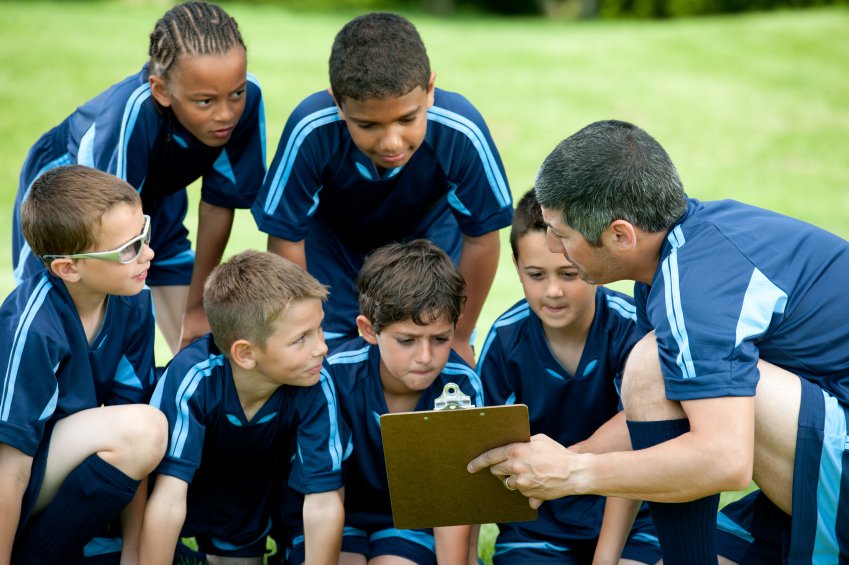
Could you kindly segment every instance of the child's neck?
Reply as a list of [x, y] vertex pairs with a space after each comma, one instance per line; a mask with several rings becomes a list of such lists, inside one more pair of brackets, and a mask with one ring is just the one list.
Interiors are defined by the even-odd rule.
[[380, 373], [381, 385], [385, 401], [388, 409], [388, 413], [409, 412], [414, 411], [423, 391], [417, 391], [411, 390], [401, 385], [394, 379], [384, 375], [385, 368], [381, 364]]
[[104, 320], [108, 302], [108, 294], [91, 290], [85, 287], [72, 283], [65, 283], [69, 294], [75, 306], [86, 335], [87, 340], [90, 345], [101, 329]]
[[250, 371], [243, 369], [228, 359], [233, 377], [234, 383], [239, 401], [247, 421], [250, 421], [280, 386], [280, 384], [271, 382], [256, 371]]
[[553, 328], [543, 324], [542, 326], [550, 351], [571, 376], [575, 376], [578, 369], [592, 322], [594, 318], [594, 309], [590, 309], [590, 315], [581, 320], [577, 320], [565, 328]]

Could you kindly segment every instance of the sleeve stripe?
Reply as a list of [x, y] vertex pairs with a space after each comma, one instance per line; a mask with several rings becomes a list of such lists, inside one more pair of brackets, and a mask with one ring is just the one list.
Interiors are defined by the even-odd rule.
[[328, 409], [329, 427], [328, 449], [333, 465], [332, 470], [337, 471], [341, 469], [342, 455], [342, 449], [341, 440], [339, 434], [339, 425], [337, 417], [338, 410], [335, 386], [326, 369], [322, 368], [321, 372], [320, 383], [327, 402]]
[[300, 148], [304, 140], [311, 132], [317, 128], [340, 120], [336, 107], [332, 106], [310, 114], [300, 121], [294, 128], [288, 140], [283, 154], [270, 184], [270, 189], [263, 207], [264, 214], [273, 214], [279, 203], [293, 167]]
[[177, 420], [173, 429], [169, 450], [169, 455], [176, 458], [180, 458], [189, 432], [189, 426], [188, 403], [202, 380], [210, 375], [214, 368], [223, 365], [223, 356], [218, 354], [195, 365], [189, 370], [179, 386], [175, 400], [178, 408]]
[[127, 167], [126, 156], [130, 138], [140, 111], [142, 103], [151, 96], [149, 83], [140, 86], [131, 94], [126, 105], [121, 127], [118, 150], [116, 170], [114, 174], [123, 180], [127, 181]]
[[259, 123], [260, 136], [261, 140], [262, 160], [263, 168], [267, 167], [266, 130], [265, 113], [264, 100], [261, 94], [261, 86], [257, 78], [252, 73], [247, 73], [247, 80], [256, 86], [260, 89]]
[[673, 246], [672, 253], [662, 262], [662, 273], [664, 281], [665, 300], [667, 316], [671, 331], [679, 349], [679, 353], [675, 361], [680, 368], [684, 379], [694, 378], [696, 374], [689, 346], [689, 342], [684, 320], [684, 315], [680, 295], [680, 280], [678, 268], [678, 251], [685, 242], [680, 226], [677, 226], [668, 237]]
[[12, 348], [12, 357], [9, 363], [4, 380], [2, 394], [0, 398], [0, 420], [4, 421], [8, 420], [14, 394], [14, 390], [19, 369], [30, 326], [52, 287], [51, 283], [45, 273], [38, 283], [28, 301], [15, 333]]
[[623, 317], [636, 322], [636, 307], [632, 304], [618, 296], [606, 295], [605, 298], [608, 308], [616, 312]]
[[744, 340], [762, 335], [768, 330], [774, 314], [783, 314], [788, 299], [787, 294], [780, 289], [759, 270], [755, 268], [743, 299], [743, 303], [736, 330], [735, 347], [739, 346]]
[[478, 360], [478, 366], [482, 365], [482, 363], [496, 334], [495, 330], [500, 327], [510, 325], [528, 317], [530, 311], [529, 306], [525, 301], [523, 303], [507, 312], [498, 318], [488, 334]]
[[458, 114], [439, 107], [433, 106], [428, 111], [428, 118], [441, 123], [465, 135], [471, 142], [478, 152], [488, 180], [496, 200], [501, 207], [509, 206], [511, 202], [510, 193], [505, 179], [500, 170], [496, 159], [484, 134], [474, 122]]

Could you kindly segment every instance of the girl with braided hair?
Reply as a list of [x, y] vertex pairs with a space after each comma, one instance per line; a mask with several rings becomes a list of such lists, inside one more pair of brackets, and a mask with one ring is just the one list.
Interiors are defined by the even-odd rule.
[[[265, 175], [265, 126], [261, 90], [255, 78], [246, 71], [246, 49], [236, 21], [218, 5], [202, 2], [186, 2], [167, 10], [150, 35], [149, 61], [135, 74], [114, 85], [73, 112], [61, 124], [44, 134], [30, 150], [21, 173], [13, 220], [13, 261], [16, 283], [44, 268], [40, 260], [33, 256], [20, 230], [20, 209], [34, 180], [46, 171], [62, 164], [79, 163], [109, 172], [130, 183], [141, 195], [145, 214], [151, 215], [152, 247], [157, 252], [146, 281], [153, 291], [157, 322], [173, 353], [191, 340], [209, 331], [202, 305], [202, 282], [220, 259], [229, 237], [235, 209], [250, 207]], [[185, 186], [200, 178], [202, 183], [195, 254], [183, 223], [188, 207]]]

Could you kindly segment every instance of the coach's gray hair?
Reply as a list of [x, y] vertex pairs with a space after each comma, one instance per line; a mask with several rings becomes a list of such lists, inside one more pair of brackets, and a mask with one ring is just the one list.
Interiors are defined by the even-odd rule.
[[578, 232], [593, 246], [601, 246], [601, 234], [614, 220], [622, 219], [647, 232], [656, 233], [667, 229], [685, 213], [686, 197], [677, 171], [669, 156], [657, 141], [641, 129], [627, 122], [609, 120], [591, 124], [559, 143], [543, 163], [536, 177], [535, 188], [537, 199], [542, 207], [560, 211], [563, 222]]

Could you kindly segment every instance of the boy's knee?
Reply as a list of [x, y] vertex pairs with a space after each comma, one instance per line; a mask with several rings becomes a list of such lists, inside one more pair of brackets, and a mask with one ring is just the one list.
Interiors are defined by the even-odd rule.
[[678, 402], [667, 400], [664, 381], [659, 360], [655, 335], [652, 331], [639, 341], [632, 350], [627, 360], [623, 375], [621, 394], [623, 404], [628, 420], [647, 421], [677, 419], [686, 417]]
[[110, 462], [134, 478], [142, 478], [152, 472], [163, 458], [167, 446], [168, 426], [166, 417], [161, 411], [151, 406], [138, 404], [125, 406], [124, 421], [120, 440], [121, 448], [114, 453], [117, 460]]

